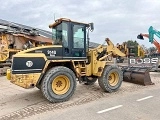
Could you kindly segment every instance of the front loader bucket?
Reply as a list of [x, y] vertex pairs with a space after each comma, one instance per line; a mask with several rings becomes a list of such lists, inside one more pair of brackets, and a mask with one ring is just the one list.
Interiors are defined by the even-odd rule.
[[152, 83], [149, 72], [151, 70], [148, 68], [129, 68], [124, 70], [123, 71], [123, 80], [129, 82], [138, 84], [146, 86], [147, 85], [152, 85], [155, 83]]
[[137, 39], [144, 40], [143, 36], [140, 34], [137, 36]]

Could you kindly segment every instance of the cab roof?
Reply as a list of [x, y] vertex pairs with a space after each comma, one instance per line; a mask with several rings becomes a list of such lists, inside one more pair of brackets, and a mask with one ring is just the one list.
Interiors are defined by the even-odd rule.
[[72, 22], [80, 24], [83, 24], [89, 26], [89, 24], [88, 23], [84, 23], [70, 20], [71, 19], [65, 18], [60, 18], [56, 20], [55, 21], [54, 23], [49, 25], [49, 28], [53, 28], [59, 24], [63, 22], [61, 21]]

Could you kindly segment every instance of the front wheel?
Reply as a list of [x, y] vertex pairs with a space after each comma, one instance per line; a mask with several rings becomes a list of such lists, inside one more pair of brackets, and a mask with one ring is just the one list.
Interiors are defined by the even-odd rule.
[[68, 100], [74, 93], [76, 86], [76, 79], [75, 75], [72, 70], [71, 70], [68, 68], [62, 66], [58, 66], [58, 67], [51, 68], [46, 74], [43, 79], [41, 86], [41, 90], [45, 98], [49, 100], [51, 102], [62, 102]]
[[98, 82], [101, 88], [105, 91], [109, 92], [113, 92], [117, 91], [120, 87], [122, 83], [123, 79], [123, 73], [118, 67], [114, 66], [106, 66], [103, 71], [102, 76], [98, 78]]

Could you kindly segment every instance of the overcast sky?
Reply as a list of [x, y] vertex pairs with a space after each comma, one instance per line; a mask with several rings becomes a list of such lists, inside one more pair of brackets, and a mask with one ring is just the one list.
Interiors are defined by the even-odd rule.
[[[110, 38], [114, 44], [118, 43], [122, 43], [124, 41], [132, 39], [133, 40], [137, 40], [136, 36], [140, 33], [147, 33], [148, 29], [151, 25], [158, 30], [160, 30], [160, 0], [83, 0], [44, 0], [0, 0], [1, 5], [0, 10], [0, 19], [2, 19], [27, 25], [32, 26], [37, 28], [41, 28], [50, 31], [48, 25], [54, 22], [54, 13], [57, 18], [63, 17], [72, 19], [71, 20], [89, 23], [92, 22], [94, 23], [95, 29], [90, 35], [90, 40], [94, 42], [102, 43], [106, 37]], [[144, 45], [148, 47], [153, 46], [146, 37], [145, 41], [138, 40], [139, 43]], [[160, 42], [159, 38], [156, 40]]]

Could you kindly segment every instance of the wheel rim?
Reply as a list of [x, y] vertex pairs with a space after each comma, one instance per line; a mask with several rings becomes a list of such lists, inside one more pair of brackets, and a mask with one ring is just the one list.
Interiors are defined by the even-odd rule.
[[55, 94], [60, 95], [67, 93], [70, 87], [70, 81], [68, 77], [64, 75], [59, 75], [61, 76], [58, 76], [53, 80], [52, 85], [52, 89]]
[[117, 84], [119, 80], [119, 76], [117, 72], [113, 72], [111, 73], [110, 74], [108, 80], [109, 80], [109, 84], [112, 86], [118, 85]]

